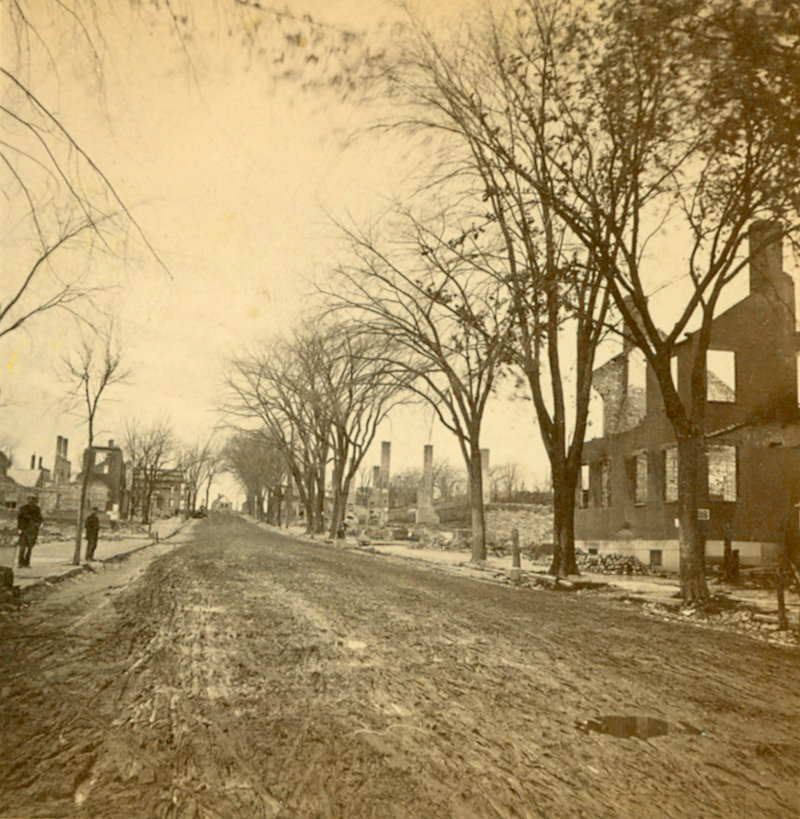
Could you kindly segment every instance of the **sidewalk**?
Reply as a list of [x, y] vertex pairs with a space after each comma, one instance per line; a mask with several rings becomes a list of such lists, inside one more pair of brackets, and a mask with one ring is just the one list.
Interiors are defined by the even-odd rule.
[[[355, 545], [351, 547], [409, 559], [414, 559], [436, 564], [453, 569], [457, 568], [459, 573], [485, 577], [487, 573], [505, 577], [510, 577], [512, 565], [511, 555], [488, 556], [483, 567], [469, 562], [469, 554], [465, 552], [413, 547], [398, 543], [371, 543], [367, 548]], [[681, 606], [679, 577], [662, 577], [646, 575], [615, 575], [599, 574], [582, 571], [579, 580], [594, 584], [604, 584], [618, 589], [633, 598], [637, 598], [670, 607]], [[776, 611], [776, 594], [771, 591], [712, 585], [710, 590], [740, 604], [766, 611]], [[545, 562], [534, 562], [521, 555], [520, 559], [522, 576], [533, 574], [546, 574], [549, 564]], [[797, 610], [800, 600], [797, 594], [786, 591], [786, 603], [790, 615], [797, 623]]]
[[[22, 589], [71, 576], [85, 570], [83, 559], [86, 544], [84, 538], [81, 549], [82, 563], [76, 566], [72, 564], [74, 540], [66, 540], [38, 542], [33, 548], [30, 567], [18, 568], [14, 559], [14, 585]], [[132, 534], [122, 537], [105, 529], [101, 530], [94, 562], [105, 562], [137, 550], [155, 542], [156, 538], [162, 540], [174, 534], [185, 523], [180, 516], [156, 521], [150, 525], [150, 533]]]
[[[471, 563], [469, 552], [414, 546], [403, 542], [372, 541], [367, 545], [360, 545], [352, 538], [332, 542], [325, 536], [308, 536], [301, 527], [276, 530], [308, 541], [333, 543], [342, 548], [420, 561], [434, 565], [447, 572], [478, 579], [506, 583], [510, 582], [512, 563], [511, 555], [489, 555], [482, 564]], [[576, 579], [581, 587], [603, 587], [621, 597], [669, 610], [681, 608], [680, 583], [677, 576], [663, 577], [644, 575], [612, 575], [584, 572]], [[777, 612], [776, 596], [774, 591], [751, 589], [711, 583], [710, 590], [712, 595], [720, 595], [735, 605], [770, 615]], [[538, 576], [547, 576], [548, 562], [534, 562], [521, 554], [520, 558], [522, 583], [527, 587], [535, 584], [531, 581]], [[790, 624], [798, 628], [800, 596], [787, 590], [785, 596], [787, 614]]]

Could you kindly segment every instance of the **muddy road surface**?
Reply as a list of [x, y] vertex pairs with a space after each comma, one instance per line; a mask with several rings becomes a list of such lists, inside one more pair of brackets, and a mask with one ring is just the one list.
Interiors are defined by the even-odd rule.
[[[505, 817], [798, 816], [800, 773], [800, 659], [796, 650], [767, 645], [747, 637], [654, 620], [602, 595], [520, 590], [445, 574], [420, 564], [292, 540], [230, 515], [193, 523], [172, 546], [164, 544], [34, 594], [21, 610], [1, 615], [0, 817], [225, 817]], [[641, 718], [613, 723], [600, 719], [609, 715]]]

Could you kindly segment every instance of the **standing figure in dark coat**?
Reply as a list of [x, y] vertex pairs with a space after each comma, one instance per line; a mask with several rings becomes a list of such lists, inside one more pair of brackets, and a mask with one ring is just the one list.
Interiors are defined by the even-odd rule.
[[17, 526], [19, 534], [19, 549], [18, 566], [23, 567], [29, 567], [32, 549], [36, 542], [43, 519], [35, 496], [30, 496], [27, 503], [20, 508], [17, 518]]
[[99, 520], [96, 507], [94, 507], [90, 515], [86, 518], [85, 525], [85, 529], [87, 541], [86, 556], [86, 561], [93, 560], [95, 550], [97, 546], [99, 527]]

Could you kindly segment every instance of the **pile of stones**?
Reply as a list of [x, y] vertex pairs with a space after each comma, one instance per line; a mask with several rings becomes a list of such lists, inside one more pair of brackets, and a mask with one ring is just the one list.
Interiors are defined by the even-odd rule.
[[594, 573], [614, 575], [650, 575], [650, 569], [635, 557], [630, 555], [611, 554], [595, 555], [590, 555], [576, 549], [576, 560], [579, 570]]

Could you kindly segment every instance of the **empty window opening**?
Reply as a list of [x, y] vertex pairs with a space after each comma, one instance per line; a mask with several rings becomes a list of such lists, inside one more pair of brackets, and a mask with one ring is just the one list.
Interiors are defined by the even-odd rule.
[[580, 493], [579, 498], [580, 508], [587, 508], [589, 505], [589, 471], [590, 469], [588, 464], [581, 464], [580, 483]]
[[732, 402], [736, 401], [735, 355], [734, 351], [716, 350], [708, 350], [706, 359], [707, 401]]
[[635, 482], [634, 491], [634, 502], [637, 504], [645, 504], [647, 501], [648, 460], [647, 453], [640, 453], [635, 456], [635, 471], [634, 478]]
[[708, 490], [709, 500], [714, 501], [735, 502], [737, 498], [737, 456], [735, 446], [719, 445], [709, 447], [707, 452], [708, 474]]
[[663, 550], [650, 550], [649, 554], [650, 556], [649, 565], [653, 568], [658, 568], [662, 567], [663, 563]]
[[600, 507], [610, 507], [612, 502], [611, 485], [611, 460], [607, 458], [600, 461]]
[[644, 392], [646, 385], [646, 360], [644, 354], [641, 350], [635, 349], [628, 352], [627, 363], [628, 370], [627, 375], [627, 388], [629, 393], [634, 392]]
[[669, 447], [663, 451], [664, 465], [664, 487], [663, 500], [666, 502], [676, 502], [678, 499], [678, 462], [677, 447]]

